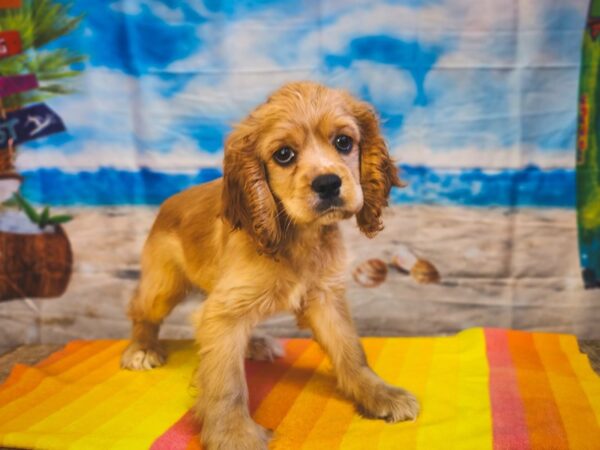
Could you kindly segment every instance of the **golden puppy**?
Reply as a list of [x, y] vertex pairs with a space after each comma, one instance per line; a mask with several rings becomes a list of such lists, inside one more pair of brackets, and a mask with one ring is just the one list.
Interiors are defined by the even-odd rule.
[[165, 357], [159, 346], [158, 335], [160, 323], [193, 285], [209, 294], [195, 317], [200, 359], [197, 375], [200, 392], [195, 409], [203, 423], [202, 440], [207, 449], [267, 449], [268, 433], [250, 418], [243, 360], [250, 343], [252, 353], [261, 352], [267, 358], [280, 353], [273, 340], [251, 340], [252, 330], [261, 320], [277, 312], [290, 311], [296, 315], [300, 326], [308, 326], [333, 363], [340, 391], [353, 402], [362, 415], [394, 422], [416, 418], [419, 409], [416, 399], [407, 391], [386, 384], [369, 368], [344, 296], [345, 252], [337, 222], [355, 215], [359, 229], [370, 238], [382, 229], [381, 218], [391, 187], [401, 185], [383, 140], [375, 114], [368, 104], [355, 100], [348, 93], [307, 82], [285, 84], [236, 127], [225, 142], [223, 178], [179, 193], [163, 203], [143, 250], [141, 280], [130, 304], [129, 314], [133, 324], [132, 340], [122, 357], [122, 366], [131, 369], [147, 369], [163, 364]]

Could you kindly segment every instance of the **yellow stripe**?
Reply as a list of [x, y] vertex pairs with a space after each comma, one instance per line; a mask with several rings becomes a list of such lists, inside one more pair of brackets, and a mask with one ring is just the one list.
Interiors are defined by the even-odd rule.
[[[69, 448], [86, 450], [94, 447], [93, 443], [107, 439], [106, 444], [113, 450], [139, 448], [149, 448], [153, 441], [182, 416], [193, 404], [195, 396], [189, 388], [193, 371], [199, 361], [194, 348], [187, 342], [170, 343], [168, 345], [169, 365], [142, 373], [121, 370], [101, 389], [88, 397], [82, 399], [80, 407], [88, 407], [90, 412], [71, 424], [63, 431], [71, 431], [83, 437], [69, 444]], [[105, 397], [101, 408], [97, 408], [102, 395]], [[65, 418], [70, 415], [65, 411]]]
[[[307, 437], [302, 447], [305, 450], [313, 449], [318, 450], [339, 448], [344, 435], [347, 435], [349, 425], [353, 422], [355, 415], [355, 411], [354, 406], [351, 401], [345, 398], [336, 392], [332, 395], [319, 419]], [[381, 351], [390, 341], [384, 338], [364, 338], [362, 342], [369, 364], [374, 370], [378, 371], [377, 361], [381, 360]], [[369, 437], [365, 435], [362, 440], [365, 442], [365, 448], [370, 448], [365, 440]]]
[[489, 367], [487, 361], [485, 335], [482, 328], [468, 330], [460, 333], [456, 337], [459, 344], [460, 359], [459, 370], [459, 381], [457, 397], [456, 417], [452, 418], [456, 424], [455, 449], [473, 449], [482, 450], [491, 449], [493, 445], [492, 418], [491, 406], [489, 394]]
[[[434, 346], [437, 338], [412, 338], [393, 340], [399, 347], [404, 346], [406, 354], [404, 362], [394, 377], [390, 379], [393, 383], [406, 389], [415, 395], [421, 404], [421, 411], [428, 408], [427, 386]], [[415, 422], [407, 422], [399, 424], [387, 424], [380, 422], [383, 429], [380, 435], [378, 449], [383, 450], [403, 448], [410, 449], [416, 447], [418, 432], [423, 417], [419, 416]], [[393, 356], [389, 359], [388, 364], [393, 368]]]
[[440, 449], [451, 450], [456, 442], [456, 424], [454, 420], [457, 413], [458, 381], [459, 366], [458, 343], [456, 338], [446, 337], [438, 337], [434, 343], [430, 369], [430, 373], [426, 388], [428, 402], [423, 405], [420, 417], [418, 419], [417, 444], [416, 448], [424, 450]]

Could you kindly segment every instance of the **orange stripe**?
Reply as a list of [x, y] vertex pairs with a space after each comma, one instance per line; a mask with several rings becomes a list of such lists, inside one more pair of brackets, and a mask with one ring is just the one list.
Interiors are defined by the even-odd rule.
[[319, 346], [312, 341], [310, 345], [306, 350], [303, 355], [299, 358], [266, 397], [256, 411], [254, 417], [257, 423], [268, 429], [275, 430], [279, 425], [289, 411], [309, 380], [313, 376], [314, 370], [323, 360], [325, 356]]
[[[333, 383], [332, 390], [329, 394], [328, 398], [324, 398], [325, 404], [322, 410], [318, 411], [318, 415], [314, 415], [311, 423], [304, 426], [304, 433], [299, 433], [295, 439], [297, 446], [302, 446], [303, 449], [334, 449], [339, 448], [345, 433], [355, 417], [355, 408], [351, 401], [335, 391], [335, 377]], [[382, 349], [386, 342], [386, 338], [367, 338], [362, 340], [362, 344], [370, 367], [375, 366]], [[365, 448], [372, 448], [369, 446], [365, 444]], [[315, 410], [319, 410], [316, 404]], [[304, 413], [301, 418], [304, 421]]]
[[[20, 398], [24, 394], [28, 394], [33, 393], [41, 381], [49, 374], [63, 374], [80, 364], [83, 359], [97, 351], [100, 345], [90, 342], [88, 345], [74, 349], [72, 353], [63, 353], [64, 357], [60, 359], [53, 358], [48, 364], [43, 364], [33, 367], [21, 365], [16, 366], [12, 371], [17, 371], [17, 379], [6, 386], [0, 387], [0, 405], [6, 406], [10, 401]], [[18, 379], [19, 383], [15, 383]], [[38, 369], [43, 368], [43, 370]]]
[[600, 429], [595, 419], [594, 412], [577, 378], [569, 361], [561, 349], [559, 335], [555, 334], [535, 334], [534, 341], [546, 370], [558, 406], [571, 448], [578, 449], [596, 449], [600, 443]]
[[56, 351], [43, 360], [36, 364], [35, 366], [40, 368], [44, 367], [50, 367], [62, 360], [79, 351], [83, 348], [87, 347], [98, 341], [91, 341], [79, 340], [69, 342], [62, 348]]
[[530, 333], [514, 331], [510, 331], [508, 335], [510, 350], [515, 365], [520, 394], [523, 401], [526, 419], [528, 427], [531, 449], [546, 448], [551, 441], [554, 448], [567, 449], [569, 446], [563, 423], [546, 373], [544, 373], [544, 368], [534, 344], [533, 337]]
[[[321, 449], [334, 449], [339, 448], [343, 440], [345, 434], [355, 419], [360, 420], [355, 412], [355, 408], [352, 402], [343, 396], [333, 394], [329, 400], [322, 414], [308, 435], [303, 439], [304, 443], [303, 449], [310, 449], [314, 448]], [[387, 342], [385, 338], [366, 338], [361, 340], [370, 367], [375, 367], [378, 359], [384, 346]], [[368, 445], [368, 441], [365, 440], [365, 448], [375, 448]], [[367, 439], [371, 436], [365, 433], [364, 438]]]
[[[74, 341], [69, 343], [62, 348], [56, 351], [40, 362], [39, 362], [33, 366], [40, 368], [49, 366], [61, 360], [80, 348], [91, 343], [88, 341]], [[0, 392], [5, 388], [19, 380], [20, 378], [30, 366], [20, 364], [16, 364], [11, 371], [9, 375], [1, 385], [0, 383]]]
[[[15, 430], [21, 427], [32, 427], [40, 420], [46, 418], [57, 397], [64, 397], [66, 405], [87, 391], [88, 388], [84, 380], [88, 383], [93, 383], [104, 378], [105, 373], [97, 369], [105, 364], [114, 364], [118, 370], [118, 364], [115, 357], [122, 349], [125, 341], [100, 341], [88, 347], [77, 363], [63, 373], [54, 377], [47, 377], [47, 374], [36, 368], [30, 368], [31, 371], [41, 372], [42, 380], [33, 391], [26, 391], [27, 395], [15, 398], [9, 403], [4, 405], [0, 412], [0, 428], [10, 425], [10, 429]], [[84, 355], [86, 359], [81, 358]]]
[[249, 408], [251, 415], [255, 412], [261, 403], [281, 379], [308, 348], [313, 342], [309, 339], [296, 339], [285, 342], [285, 355], [271, 362], [265, 362], [246, 360], [246, 378], [249, 390]]

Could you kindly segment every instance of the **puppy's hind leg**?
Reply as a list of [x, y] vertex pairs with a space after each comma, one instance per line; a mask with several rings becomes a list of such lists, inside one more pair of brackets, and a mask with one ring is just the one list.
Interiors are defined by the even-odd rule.
[[285, 352], [283, 347], [279, 341], [268, 334], [257, 331], [253, 333], [247, 346], [245, 356], [246, 358], [257, 361], [272, 361], [276, 358], [284, 357]]
[[123, 353], [121, 359], [121, 367], [133, 370], [148, 370], [163, 365], [166, 360], [165, 351], [161, 348], [158, 338], [160, 326], [163, 320], [184, 297], [187, 291], [188, 283], [184, 275], [172, 260], [168, 260], [169, 252], [156, 248], [153, 241], [149, 239], [144, 248], [142, 259], [142, 271], [140, 281], [130, 302], [128, 314], [132, 322], [132, 334], [130, 343]]

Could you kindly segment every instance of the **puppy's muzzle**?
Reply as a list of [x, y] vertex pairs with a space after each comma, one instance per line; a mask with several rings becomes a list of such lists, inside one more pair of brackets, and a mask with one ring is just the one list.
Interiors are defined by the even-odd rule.
[[316, 208], [320, 211], [325, 211], [333, 207], [340, 206], [344, 203], [340, 197], [340, 189], [342, 184], [342, 180], [338, 175], [332, 174], [318, 175], [312, 182], [311, 186], [314, 192], [318, 194], [320, 201]]
[[342, 180], [338, 175], [332, 174], [325, 174], [317, 176], [312, 182], [311, 186], [313, 190], [318, 194], [321, 200], [331, 200], [332, 198], [339, 197], [340, 193], [340, 188], [342, 184]]

